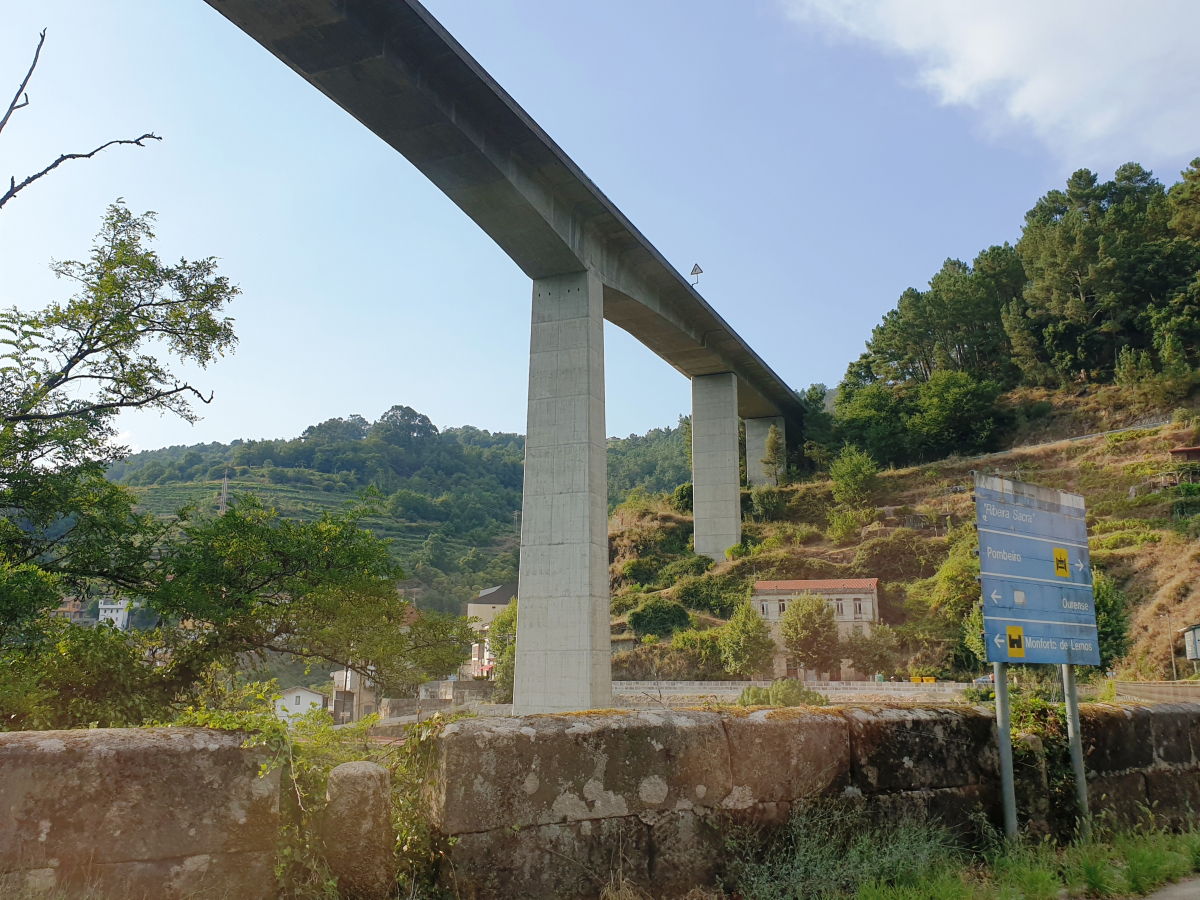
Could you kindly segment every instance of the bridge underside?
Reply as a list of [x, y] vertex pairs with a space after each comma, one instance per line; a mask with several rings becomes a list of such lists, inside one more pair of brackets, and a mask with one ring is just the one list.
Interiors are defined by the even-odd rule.
[[728, 325], [519, 106], [416, 0], [205, 0], [406, 158], [488, 234], [534, 282], [518, 643], [517, 704], [522, 713], [607, 706], [609, 640], [602, 320], [623, 328], [692, 381], [696, 551], [719, 559], [741, 537], [737, 417], [747, 419], [749, 481], [762, 481], [758, 448], [772, 423], [798, 436], [804, 407], [796, 395]]

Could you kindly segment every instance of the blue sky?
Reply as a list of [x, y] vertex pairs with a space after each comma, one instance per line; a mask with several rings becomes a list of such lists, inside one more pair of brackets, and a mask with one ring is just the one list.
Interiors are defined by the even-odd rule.
[[[800, 389], [817, 380], [834, 385], [903, 288], [923, 285], [946, 257], [972, 258], [982, 247], [1018, 238], [1023, 214], [1038, 196], [1084, 165], [1108, 175], [1117, 164], [1137, 158], [1169, 183], [1200, 150], [1200, 108], [1187, 36], [1200, 32], [1200, 4], [1018, 1], [988, 10], [947, 0], [603, 0], [429, 0], [429, 8], [681, 271], [702, 265], [701, 292], [785, 380]], [[243, 292], [232, 311], [241, 340], [236, 354], [189, 378], [217, 395], [196, 426], [149, 413], [122, 416], [127, 441], [139, 448], [245, 437], [288, 437], [328, 417], [358, 413], [373, 419], [395, 402], [414, 406], [439, 424], [524, 431], [530, 287], [523, 275], [469, 220], [404, 160], [199, 0], [44, 0], [6, 10], [6, 52], [0, 60], [0, 87], [16, 88], [42, 26], [50, 33], [30, 96], [0, 137], [0, 174], [21, 177], [61, 153], [152, 130], [166, 139], [146, 149], [119, 149], [59, 171], [0, 210], [0, 305], [36, 306], [66, 293], [46, 263], [84, 256], [106, 204], [122, 196], [133, 209], [158, 211], [160, 250], [166, 257], [214, 255]], [[608, 433], [622, 435], [672, 423], [690, 404], [687, 380], [611, 325], [606, 331]]]

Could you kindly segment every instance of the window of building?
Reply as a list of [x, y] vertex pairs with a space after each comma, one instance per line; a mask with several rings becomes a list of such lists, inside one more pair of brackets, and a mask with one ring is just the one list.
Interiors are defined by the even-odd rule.
[[781, 616], [786, 610], [786, 601], [779, 601], [779, 612]]
[[760, 605], [761, 613], [764, 617], [768, 615], [767, 606], [767, 602], [762, 602]]
[[863, 610], [862, 609], [862, 602], [861, 598], [854, 598], [854, 612], [855, 618], [861, 618]]
[[836, 614], [839, 618], [844, 616], [844, 609], [843, 600], [839, 599], [836, 602]]

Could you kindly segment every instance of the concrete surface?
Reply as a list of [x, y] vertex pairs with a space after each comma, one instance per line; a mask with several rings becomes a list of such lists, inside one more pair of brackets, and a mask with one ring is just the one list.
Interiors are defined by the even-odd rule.
[[730, 371], [740, 379], [739, 412], [746, 417], [783, 415], [798, 423], [803, 418], [803, 405], [789, 388], [529, 116], [416, 0], [207, 0], [217, 10], [409, 160], [473, 220], [533, 279], [588, 269], [596, 272], [603, 286], [604, 315], [688, 377]]
[[1200, 896], [1200, 879], [1192, 878], [1163, 888], [1147, 896], [1144, 900], [1197, 900]]
[[[786, 427], [784, 417], [771, 417], [749, 418], [744, 420], [746, 439], [746, 463], [747, 481], [752, 486], [775, 483], [768, 476], [761, 461], [766, 456], [766, 443], [770, 428], [774, 426], [779, 429], [786, 442]], [[786, 469], [779, 474], [785, 474]]]
[[274, 861], [279, 829], [279, 772], [260, 777], [263, 750], [242, 748], [243, 735], [198, 728], [132, 728], [0, 734], [0, 887], [41, 890], [90, 884], [110, 896], [178, 898], [213, 895], [249, 900], [275, 897]]
[[738, 381], [732, 372], [692, 377], [692, 443], [694, 542], [695, 552], [721, 562], [727, 549], [741, 541], [741, 511], [738, 400]]
[[534, 281], [520, 567], [514, 698], [518, 714], [590, 709], [611, 705], [611, 687], [602, 291], [599, 279], [592, 273], [585, 272]]

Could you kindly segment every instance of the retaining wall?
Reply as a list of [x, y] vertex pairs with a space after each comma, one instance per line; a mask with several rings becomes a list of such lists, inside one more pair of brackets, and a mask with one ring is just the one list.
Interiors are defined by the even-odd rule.
[[[796, 801], [824, 796], [856, 797], [878, 821], [906, 817], [965, 829], [978, 808], [1000, 826], [999, 777], [993, 712], [983, 708], [764, 710], [746, 713], [669, 710], [460, 720], [447, 727], [437, 741], [436, 772], [425, 800], [433, 825], [452, 841], [445, 878], [466, 898], [486, 900], [532, 896], [593, 898], [617, 869], [660, 896], [682, 895], [695, 886], [712, 885], [725, 869], [723, 827], [732, 822], [772, 825], [786, 821]], [[1200, 804], [1200, 704], [1152, 707], [1084, 707], [1083, 734], [1093, 809], [1133, 821], [1146, 805], [1177, 821]], [[1054, 828], [1046, 761], [1040, 742], [1031, 738], [1018, 756], [1019, 797], [1024, 824], [1035, 832]]]
[[108, 896], [170, 898], [212, 897], [230, 900], [264, 900], [275, 895], [274, 861], [279, 829], [279, 772], [260, 777], [261, 752], [242, 747], [243, 735], [196, 728], [131, 729], [0, 733], [0, 886], [34, 891], [92, 885]]

